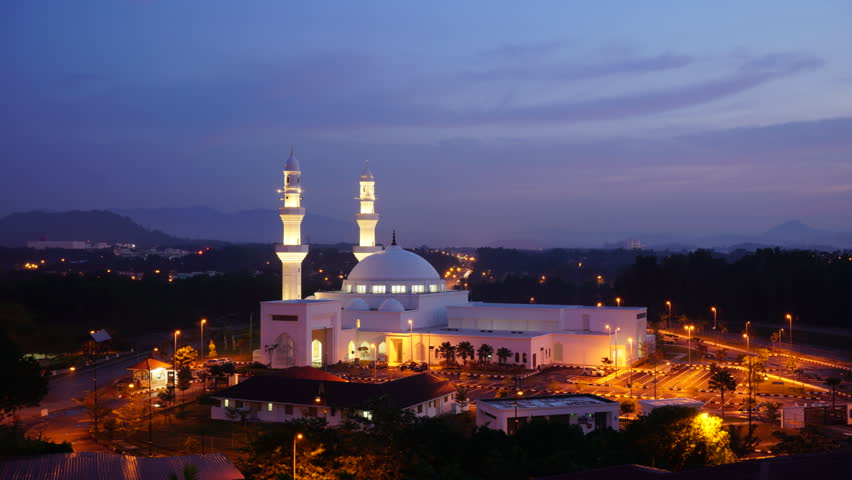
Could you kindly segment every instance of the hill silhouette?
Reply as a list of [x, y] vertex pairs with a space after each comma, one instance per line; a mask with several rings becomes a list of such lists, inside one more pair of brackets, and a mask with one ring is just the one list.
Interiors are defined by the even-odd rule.
[[34, 211], [15, 213], [0, 218], [0, 245], [13, 247], [24, 246], [28, 240], [80, 240], [96, 242], [121, 243], [135, 243], [138, 247], [166, 246], [186, 244], [186, 241], [157, 230], [149, 230], [139, 225], [129, 218], [109, 211], [83, 211], [76, 210], [63, 212]]

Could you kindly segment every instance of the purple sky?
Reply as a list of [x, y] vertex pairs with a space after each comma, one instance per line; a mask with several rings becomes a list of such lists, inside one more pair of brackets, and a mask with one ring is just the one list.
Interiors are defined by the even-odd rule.
[[592, 7], [574, 2], [362, 2], [100, 1], [43, 3], [20, 0], [0, 4], [0, 48], [3, 52], [0, 152], [0, 215], [22, 210], [208, 206], [227, 211], [276, 207], [281, 168], [292, 143], [304, 169], [305, 205], [311, 212], [342, 219], [353, 218], [358, 174], [367, 158], [377, 178], [381, 233], [394, 227], [414, 244], [483, 244], [534, 235], [554, 244], [570, 244], [570, 233], [613, 232], [755, 233], [792, 218], [820, 228], [852, 232], [852, 56], [852, 3], [847, 1], [663, 2], [608, 2]]

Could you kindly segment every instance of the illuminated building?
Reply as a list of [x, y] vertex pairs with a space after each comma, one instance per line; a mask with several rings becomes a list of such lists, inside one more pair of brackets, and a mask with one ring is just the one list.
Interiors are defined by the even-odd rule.
[[592, 394], [565, 394], [561, 395], [525, 397], [508, 397], [477, 400], [476, 417], [476, 427], [485, 427], [496, 430], [502, 430], [507, 433], [513, 433], [520, 427], [536, 418], [547, 418], [550, 422], [579, 426], [584, 434], [597, 430], [608, 429], [618, 430], [620, 407], [620, 403]]
[[[374, 178], [366, 167], [361, 176], [361, 214], [370, 217], [357, 216], [363, 242], [354, 250], [360, 261], [345, 278], [340, 291], [319, 291], [304, 300], [299, 294], [300, 272], [292, 270], [300, 266], [308, 248], [298, 242], [298, 223], [289, 230], [286, 215], [297, 215], [300, 222], [305, 210], [285, 193], [285, 206], [281, 210], [285, 226], [284, 245], [277, 246], [285, 271], [282, 281], [283, 300], [261, 302], [261, 348], [275, 346], [270, 358], [273, 368], [330, 364], [341, 362], [382, 360], [392, 364], [414, 361], [438, 364], [442, 359], [438, 355], [439, 346], [446, 341], [456, 345], [464, 340], [472, 343], [475, 350], [485, 343], [493, 348], [492, 357], [483, 360], [498, 364], [497, 350], [504, 346], [513, 353], [505, 362], [532, 368], [554, 364], [599, 365], [603, 357], [608, 357], [622, 367], [644, 355], [645, 342], [637, 341], [636, 348], [629, 348], [628, 339], [646, 339], [647, 312], [645, 307], [607, 307], [535, 304], [494, 304], [470, 302], [466, 290], [448, 290], [443, 279], [425, 259], [397, 245], [395, 236], [388, 248], [370, 247], [375, 241]], [[282, 255], [281, 248], [293, 248], [298, 255], [288, 250]], [[297, 168], [288, 170], [284, 173], [299, 173]]]
[[282, 300], [301, 299], [301, 271], [302, 263], [308, 252], [308, 246], [301, 243], [301, 223], [305, 214], [305, 210], [301, 205], [302, 196], [301, 177], [301, 168], [292, 147], [290, 155], [284, 166], [284, 187], [282, 191], [282, 205], [279, 209], [279, 213], [283, 226], [282, 242], [275, 247], [277, 255], [282, 263]]
[[375, 236], [375, 229], [379, 219], [379, 215], [375, 210], [375, 180], [367, 162], [359, 180], [359, 196], [358, 198], [360, 206], [359, 212], [356, 216], [356, 221], [359, 227], [359, 245], [353, 247], [353, 253], [359, 262], [369, 256], [382, 250], [382, 247], [376, 245]]

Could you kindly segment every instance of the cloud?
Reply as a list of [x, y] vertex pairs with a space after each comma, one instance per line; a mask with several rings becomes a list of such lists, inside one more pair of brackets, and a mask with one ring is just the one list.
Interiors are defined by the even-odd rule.
[[583, 65], [533, 66], [529, 65], [517, 66], [503, 66], [477, 70], [466, 73], [463, 77], [470, 80], [484, 82], [508, 80], [544, 81], [563, 82], [590, 79], [621, 74], [633, 74], [657, 72], [685, 67], [694, 62], [694, 58], [688, 55], [671, 53], [667, 52], [656, 56], [622, 59], [610, 62]]
[[535, 58], [545, 56], [559, 50], [563, 43], [559, 41], [551, 41], [549, 42], [527, 43], [508, 43], [493, 49], [482, 52], [478, 56], [487, 59], [509, 59], [514, 60]]

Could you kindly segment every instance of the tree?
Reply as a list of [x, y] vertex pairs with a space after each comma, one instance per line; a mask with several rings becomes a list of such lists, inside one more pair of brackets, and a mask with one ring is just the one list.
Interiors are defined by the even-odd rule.
[[498, 358], [499, 363], [501, 364], [505, 364], [507, 359], [511, 356], [513, 352], [509, 349], [505, 347], [501, 347], [497, 350], [496, 354]]
[[439, 355], [445, 359], [447, 366], [453, 365], [455, 363], [455, 359], [456, 347], [449, 342], [443, 342], [438, 348]]
[[165, 417], [167, 422], [170, 423], [170, 419], [169, 404], [172, 404], [175, 400], [175, 389], [174, 385], [167, 385], [167, 387], [162, 391], [158, 393], [158, 397], [163, 408], [163, 413]]
[[468, 398], [467, 396], [469, 389], [467, 386], [460, 384], [455, 385], [456, 391], [456, 401], [460, 403], [465, 402]]
[[779, 411], [782, 405], [780, 402], [765, 402], [764, 407], [768, 420], [772, 423], [777, 422], [780, 416], [780, 412]]
[[148, 419], [150, 404], [149, 406], [150, 399], [144, 395], [136, 395], [128, 397], [128, 402], [121, 407], [113, 411], [117, 424], [117, 428], [128, 434], [134, 433], [142, 429]]
[[178, 376], [177, 389], [183, 392], [190, 388], [190, 381], [192, 378], [192, 373], [191, 369], [187, 366], [182, 368], [178, 371]]
[[19, 409], [29, 406], [36, 406], [47, 393], [48, 389], [48, 378], [44, 376], [38, 363], [34, 358], [22, 354], [4, 331], [0, 335], [0, 363], [3, 367], [4, 377], [0, 384], [0, 413], [4, 416], [14, 416]]
[[466, 341], [461, 341], [456, 347], [457, 354], [462, 360], [463, 364], [466, 364], [467, 359], [470, 358], [472, 359], [474, 356], [474, 346], [470, 342]]
[[708, 386], [710, 390], [719, 392], [721, 397], [722, 418], [724, 421], [725, 403], [725, 391], [734, 391], [736, 387], [736, 382], [734, 378], [727, 369], [720, 369], [714, 366], [711, 366], [711, 370], [715, 370], [711, 375]]
[[369, 352], [369, 347], [365, 345], [364, 345], [357, 348], [358, 351], [362, 360], [366, 360]]
[[218, 355], [216, 350], [216, 346], [212, 338], [211, 339], [208, 345], [208, 357], [217, 357]]
[[494, 352], [494, 348], [490, 345], [486, 344], [482, 344], [477, 351], [477, 356], [480, 363], [483, 364], [488, 363], [488, 359]]
[[601, 360], [602, 365], [604, 368], [608, 368], [613, 364], [613, 360], [608, 357], [603, 357]]
[[830, 377], [825, 379], [825, 384], [830, 388], [831, 394], [832, 409], [836, 408], [835, 407], [835, 397], [837, 388], [841, 383], [841, 379], [836, 377]]
[[630, 399], [626, 399], [620, 403], [620, 409], [621, 413], [627, 415], [635, 412], [636, 408], [636, 404], [635, 400]]
[[190, 368], [195, 362], [198, 356], [198, 352], [190, 346], [183, 346], [177, 350], [174, 356], [174, 368], [179, 371], [185, 368]]
[[638, 457], [638, 463], [648, 464], [655, 467], [678, 471], [692, 467], [724, 464], [734, 461], [735, 457], [731, 449], [728, 432], [723, 429], [721, 418], [702, 413], [694, 408], [667, 406], [654, 409], [649, 415], [640, 418], [626, 428], [627, 443], [633, 445]]
[[82, 400], [78, 399], [72, 399], [76, 404], [83, 407], [89, 417], [93, 420], [96, 418], [104, 418], [112, 411], [101, 403], [95, 404], [94, 393], [90, 391], [85, 391]]
[[271, 368], [272, 364], [272, 357], [275, 351], [278, 349], [279, 345], [277, 344], [268, 344], [263, 346], [264, 351], [267, 356], [268, 360], [267, 366]]
[[195, 465], [189, 464], [184, 464], [182, 472], [184, 476], [180, 477], [175, 473], [173, 472], [169, 474], [169, 480], [199, 480], [199, 469]]

